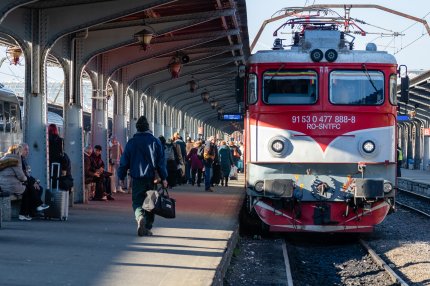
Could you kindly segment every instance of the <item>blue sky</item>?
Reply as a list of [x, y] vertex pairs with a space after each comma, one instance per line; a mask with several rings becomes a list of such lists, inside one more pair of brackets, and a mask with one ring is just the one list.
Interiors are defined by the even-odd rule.
[[[428, 51], [430, 47], [430, 37], [422, 24], [379, 10], [373, 9], [353, 9], [351, 11], [351, 17], [364, 21], [370, 25], [360, 25], [369, 35], [365, 37], [357, 35], [355, 42], [355, 49], [363, 49], [367, 43], [372, 41], [378, 45], [378, 50], [384, 50], [395, 55], [399, 64], [406, 64], [409, 69], [430, 69], [430, 60], [428, 56]], [[270, 19], [278, 11], [286, 7], [303, 7], [304, 5], [319, 4], [374, 4], [382, 6], [420, 18], [426, 16], [425, 20], [430, 22], [430, 1], [383, 0], [371, 1], [332, 1], [328, 0], [322, 1], [314, 0], [247, 0], [248, 30], [251, 44], [257, 32], [264, 20]], [[272, 33], [284, 22], [281, 20], [271, 24], [267, 25], [254, 51], [271, 48], [273, 43]], [[381, 33], [392, 33], [391, 31], [404, 33], [406, 35], [399, 37], [381, 37]], [[278, 35], [286, 39], [285, 43], [289, 45], [291, 35]], [[336, 10], [339, 14], [344, 15], [343, 9]], [[285, 31], [290, 33], [291, 29], [285, 29]], [[384, 28], [385, 30], [379, 29], [373, 26]], [[379, 34], [369, 34], [374, 32]]]
[[[373, 9], [351, 9], [351, 17], [366, 21], [369, 25], [359, 25], [368, 32], [375, 32], [379, 34], [371, 34], [365, 37], [357, 35], [355, 42], [355, 49], [363, 49], [366, 43], [372, 41], [377, 44], [379, 50], [385, 50], [395, 55], [399, 64], [406, 64], [409, 69], [421, 69], [430, 70], [430, 60], [428, 56], [428, 51], [430, 47], [430, 37], [422, 24], [381, 11]], [[303, 7], [304, 5], [319, 4], [376, 4], [420, 18], [426, 17], [425, 19], [430, 22], [430, 1], [392, 0], [362, 1], [358, 0], [354, 1], [333, 1], [328, 0], [324, 1], [314, 0], [247, 0], [248, 30], [251, 44], [254, 39], [257, 32], [264, 20], [271, 18], [278, 11], [286, 7]], [[13, 79], [18, 80], [23, 80], [24, 71], [24, 67], [11, 65], [6, 60], [0, 68], [0, 82], [9, 81]], [[267, 25], [254, 51], [272, 48], [273, 40], [272, 32], [283, 23], [282, 20], [271, 24]], [[55, 68], [48, 68], [48, 80], [62, 81], [62, 74]], [[380, 32], [392, 33], [390, 31], [403, 33], [406, 35], [399, 37], [381, 37]], [[286, 45], [290, 42], [290, 35], [279, 35], [286, 39]], [[5, 54], [4, 48], [0, 47], [0, 56]], [[343, 16], [343, 10], [336, 10]], [[386, 30], [378, 29], [374, 26], [382, 27]], [[283, 31], [290, 31], [288, 28]]]

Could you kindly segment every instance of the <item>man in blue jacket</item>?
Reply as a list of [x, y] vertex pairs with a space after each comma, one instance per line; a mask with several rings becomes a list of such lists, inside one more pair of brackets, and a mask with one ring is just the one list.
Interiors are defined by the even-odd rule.
[[143, 210], [142, 205], [146, 196], [146, 191], [154, 189], [154, 180], [157, 172], [162, 182], [163, 187], [167, 188], [167, 182], [166, 180], [167, 174], [164, 156], [164, 151], [158, 138], [154, 137], [152, 133], [149, 129], [149, 125], [147, 119], [142, 115], [138, 120], [136, 124], [137, 133], [127, 143], [120, 159], [120, 165], [117, 172], [122, 188], [124, 185], [124, 179], [129, 169], [132, 180], [132, 205], [137, 223], [137, 236], [152, 235], [151, 229], [154, 221], [154, 214]]

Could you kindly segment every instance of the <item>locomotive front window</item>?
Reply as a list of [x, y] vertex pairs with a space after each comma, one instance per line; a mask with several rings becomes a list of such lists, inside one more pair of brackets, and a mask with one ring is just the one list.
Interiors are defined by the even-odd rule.
[[317, 73], [313, 71], [290, 71], [280, 70], [278, 71], [268, 71], [263, 74], [263, 101], [267, 104], [271, 104], [275, 105], [282, 104], [298, 104], [302, 105], [313, 104], [317, 101]]
[[334, 71], [330, 73], [330, 102], [334, 104], [345, 105], [379, 105], [383, 103], [384, 99], [384, 76], [382, 72], [362, 70], [358, 71]]

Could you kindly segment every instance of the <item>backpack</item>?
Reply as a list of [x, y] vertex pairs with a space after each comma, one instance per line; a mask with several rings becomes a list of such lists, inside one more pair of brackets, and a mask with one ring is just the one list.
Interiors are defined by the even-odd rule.
[[175, 160], [175, 154], [174, 150], [173, 145], [167, 146], [166, 144], [165, 152], [165, 156], [167, 160]]

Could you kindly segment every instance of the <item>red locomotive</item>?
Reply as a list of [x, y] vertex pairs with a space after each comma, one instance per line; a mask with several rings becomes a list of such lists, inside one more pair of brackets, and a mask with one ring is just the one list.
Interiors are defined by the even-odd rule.
[[308, 18], [305, 22], [290, 20], [290, 24], [303, 27], [301, 31], [294, 33], [291, 49], [284, 49], [281, 39], [276, 39], [273, 50], [259, 51], [250, 57], [246, 68], [245, 83], [245, 147], [247, 204], [249, 212], [255, 212], [270, 231], [291, 232], [369, 232], [382, 221], [394, 206], [396, 177], [396, 151], [397, 77], [398, 73], [396, 59], [386, 52], [378, 51], [375, 44], [368, 44], [365, 50], [359, 51], [353, 50], [351, 41], [347, 40], [348, 35], [332, 22], [326, 22]]

